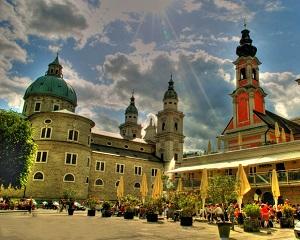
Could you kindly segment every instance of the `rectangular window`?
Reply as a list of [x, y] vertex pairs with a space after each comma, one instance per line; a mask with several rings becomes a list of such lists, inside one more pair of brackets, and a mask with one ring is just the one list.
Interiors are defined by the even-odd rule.
[[174, 155], [174, 160], [177, 161], [178, 159], [178, 154], [176, 152]]
[[48, 152], [46, 151], [38, 151], [36, 157], [36, 162], [45, 162], [43, 163], [47, 162], [47, 160]]
[[152, 168], [151, 172], [151, 176], [154, 177], [158, 174], [157, 173], [158, 169], [156, 168]]
[[96, 164], [96, 169], [94, 170], [99, 171], [100, 171], [104, 172], [105, 170], [105, 162], [101, 161], [97, 161]]
[[51, 139], [49, 138], [51, 138], [51, 134], [52, 128], [46, 127], [44, 128], [42, 128], [41, 131], [41, 138]]
[[125, 165], [123, 164], [118, 164], [117, 162], [116, 167], [116, 172], [122, 174], [124, 173]]
[[257, 173], [256, 172], [256, 167], [250, 167], [249, 170], [250, 175]]
[[77, 161], [77, 154], [71, 153], [66, 153], [65, 160], [65, 164], [72, 165], [76, 165]]
[[41, 102], [35, 102], [34, 112], [40, 112], [41, 110]]
[[86, 167], [89, 167], [90, 165], [90, 158], [88, 156], [87, 160], [87, 164]]
[[58, 111], [60, 107], [60, 105], [58, 104], [54, 104], [53, 107], [53, 111]]
[[86, 177], [86, 184], [90, 183], [89, 182], [89, 177]]
[[68, 136], [68, 140], [74, 141], [78, 141], [79, 132], [75, 130], [69, 130]]
[[233, 175], [233, 169], [225, 169], [225, 175]]
[[142, 174], [142, 167], [140, 166], [135, 166], [135, 175], [137, 175], [141, 176]]

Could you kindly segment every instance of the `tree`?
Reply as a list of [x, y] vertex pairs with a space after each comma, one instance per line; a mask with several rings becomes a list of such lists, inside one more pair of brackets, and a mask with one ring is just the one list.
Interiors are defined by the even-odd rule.
[[234, 176], [230, 176], [218, 175], [211, 178], [209, 179], [208, 194], [208, 198], [211, 202], [216, 203], [225, 203], [227, 204], [232, 201], [236, 199], [237, 196], [236, 191], [236, 180]]
[[26, 185], [28, 176], [30, 172], [30, 169], [34, 161], [34, 157], [36, 150], [36, 145], [33, 140], [32, 135], [32, 130], [30, 122], [26, 120], [24, 116], [18, 113], [11, 111], [0, 110], [0, 184], [7, 186], [10, 184], [15, 187], [20, 187]]

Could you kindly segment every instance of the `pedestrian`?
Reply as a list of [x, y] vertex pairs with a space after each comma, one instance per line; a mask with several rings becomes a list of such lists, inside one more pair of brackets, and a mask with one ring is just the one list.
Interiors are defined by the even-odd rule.
[[33, 205], [33, 200], [31, 196], [28, 202], [28, 205], [27, 206], [29, 214], [31, 214]]

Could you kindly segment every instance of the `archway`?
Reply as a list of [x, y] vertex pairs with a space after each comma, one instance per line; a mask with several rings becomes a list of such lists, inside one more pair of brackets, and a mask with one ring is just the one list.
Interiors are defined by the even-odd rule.
[[271, 192], [267, 192], [263, 193], [261, 201], [264, 203], [268, 203], [269, 204], [274, 205], [274, 201], [273, 196]]

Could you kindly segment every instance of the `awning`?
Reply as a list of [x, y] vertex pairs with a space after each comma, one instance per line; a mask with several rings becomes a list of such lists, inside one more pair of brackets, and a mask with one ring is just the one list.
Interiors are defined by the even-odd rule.
[[251, 158], [238, 160], [234, 160], [222, 161], [213, 163], [197, 165], [192, 166], [180, 167], [176, 169], [168, 171], [168, 173], [175, 173], [188, 172], [200, 170], [205, 169], [220, 169], [233, 168], [237, 168], [240, 163], [244, 166], [261, 164], [265, 164], [278, 162], [295, 160], [298, 159], [300, 160], [300, 151], [293, 151], [293, 152], [277, 154], [273, 154], [269, 156], [264, 156], [255, 158]]

